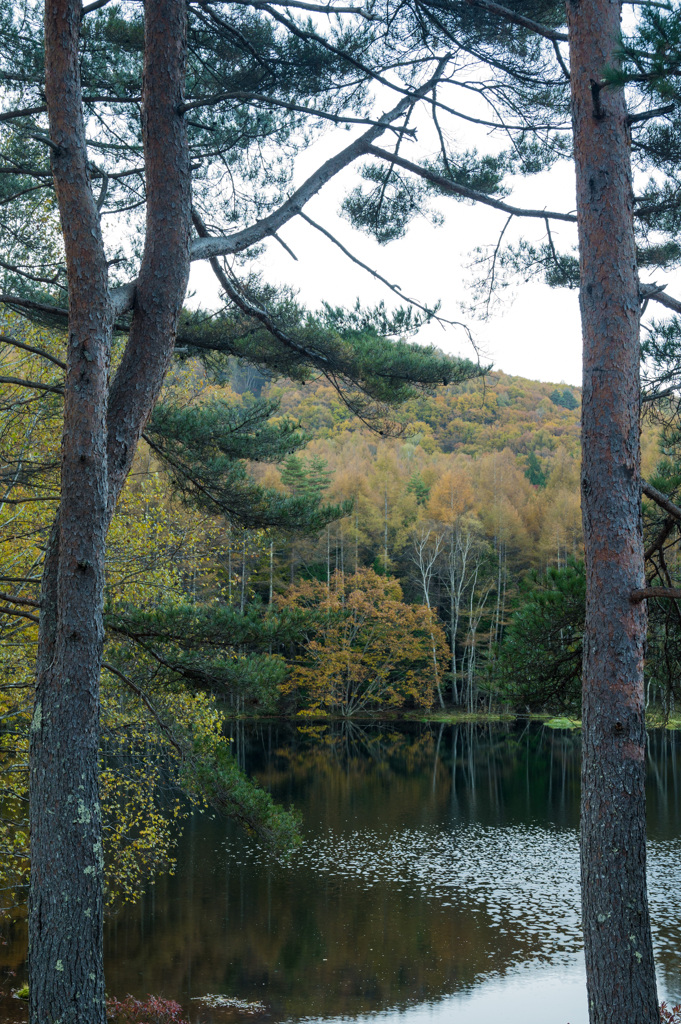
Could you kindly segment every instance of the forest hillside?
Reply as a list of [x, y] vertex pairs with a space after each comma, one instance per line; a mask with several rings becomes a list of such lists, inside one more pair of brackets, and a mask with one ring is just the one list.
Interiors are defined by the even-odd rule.
[[[134, 898], [141, 877], [172, 863], [171, 814], [158, 812], [159, 793], [169, 778], [199, 803], [209, 799], [285, 844], [291, 824], [239, 775], [226, 746], [225, 716], [237, 714], [351, 715], [450, 706], [476, 711], [494, 706], [563, 706], [577, 683], [583, 598], [579, 485], [580, 390], [560, 384], [535, 382], [497, 372], [409, 399], [399, 407], [400, 424], [366, 425], [325, 380], [270, 379], [232, 357], [213, 362], [180, 353], [168, 376], [161, 402], [147, 428], [116, 513], [108, 541], [102, 719], [101, 787], [108, 818], [107, 860], [111, 899]], [[40, 577], [57, 495], [62, 411], [61, 368], [64, 340], [57, 332], [16, 323], [24, 348], [6, 349], [0, 393], [0, 449], [4, 494], [0, 507], [1, 604], [0, 711], [7, 726], [0, 735], [4, 785], [15, 816], [0, 831], [16, 854], [4, 883], [10, 899], [26, 880], [25, 761], [37, 642]], [[563, 577], [557, 660], [569, 668], [565, 692], [546, 695], [546, 664], [542, 644], [556, 622], [533, 621], [531, 654], [541, 661], [536, 694], [509, 692], [504, 679], [534, 679], [532, 671], [504, 668], [504, 639], [529, 581], [549, 581]], [[656, 430], [645, 428], [644, 473], [659, 460]], [[142, 765], [136, 755], [141, 748], [157, 752]], [[525, 642], [511, 630], [514, 652]]]

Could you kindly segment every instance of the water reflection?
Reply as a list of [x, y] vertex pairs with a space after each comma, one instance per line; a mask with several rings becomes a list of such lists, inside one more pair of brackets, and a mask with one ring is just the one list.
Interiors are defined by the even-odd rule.
[[[181, 841], [178, 876], [157, 883], [138, 906], [120, 913], [106, 925], [108, 991], [115, 994], [156, 992], [177, 998], [200, 1021], [234, 1019], [190, 1001], [210, 991], [266, 1002], [274, 1019], [326, 1021], [399, 1013], [405, 1024], [456, 1017], [486, 1024], [496, 1018], [527, 1024], [582, 1024], [585, 1020], [578, 884], [579, 735], [535, 726], [489, 725], [386, 727], [348, 723], [299, 728], [287, 724], [233, 725], [238, 760], [280, 801], [294, 804], [303, 812], [305, 845], [290, 865], [272, 863], [239, 833], [208, 816], [193, 816]], [[681, 991], [681, 911], [674, 896], [681, 881], [681, 818], [677, 735], [660, 731], [650, 735], [649, 789], [650, 895], [662, 989], [674, 999]], [[24, 936], [16, 929], [13, 944], [0, 950], [0, 962], [21, 968]]]

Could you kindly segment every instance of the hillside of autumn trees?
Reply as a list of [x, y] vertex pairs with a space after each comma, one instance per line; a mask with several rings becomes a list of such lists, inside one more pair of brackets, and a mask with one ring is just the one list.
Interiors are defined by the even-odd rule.
[[[327, 384], [270, 380], [232, 358], [212, 363], [179, 355], [166, 384], [160, 409], [149, 425], [115, 516], [108, 544], [100, 772], [109, 903], [135, 898], [143, 879], [172, 868], [181, 790], [197, 803], [224, 801], [249, 828], [263, 829], [274, 843], [291, 844], [296, 822], [241, 776], [229, 753], [224, 719], [231, 714], [354, 714], [385, 709], [430, 709], [436, 701], [476, 709], [490, 702], [489, 674], [521, 571], [562, 565], [580, 552], [577, 391], [497, 375], [408, 401], [399, 412], [405, 429], [388, 438], [366, 428]], [[58, 487], [64, 336], [11, 315], [5, 329], [21, 342], [1, 351], [0, 426], [3, 496], [0, 505], [1, 726], [3, 906], [21, 904], [28, 868], [26, 759], [38, 633], [39, 583]]]
[[[286, 846], [296, 826], [240, 775], [224, 746], [223, 709], [311, 712], [453, 703], [473, 709], [493, 702], [519, 579], [527, 579], [537, 634], [548, 629], [556, 659], [574, 660], [579, 644], [580, 568], [574, 494], [574, 456], [567, 447], [524, 445], [510, 422], [485, 452], [475, 443], [490, 424], [484, 400], [450, 429], [412, 409], [424, 430], [377, 447], [361, 434], [345, 444], [342, 412], [330, 435], [305, 438], [305, 422], [267, 389], [251, 400], [232, 402], [228, 366], [191, 365], [193, 352], [238, 355], [306, 386], [321, 372], [365, 425], [417, 393], [475, 379], [479, 369], [381, 336], [403, 333], [332, 330], [333, 310], [315, 319], [238, 278], [255, 249], [278, 232], [298, 218], [337, 241], [302, 210], [344, 168], [363, 164], [341, 207], [352, 226], [387, 244], [444, 197], [494, 209], [508, 217], [483, 272], [491, 300], [499, 267], [561, 287], [579, 284], [583, 331], [582, 490], [585, 556], [584, 741], [581, 849], [585, 957], [591, 1020], [660, 1020], [645, 890], [644, 717], [646, 605], [664, 596], [673, 603], [651, 626], [673, 679], [677, 628], [675, 458], [659, 477], [675, 485], [662, 490], [640, 481], [640, 404], [674, 394], [675, 384], [640, 395], [641, 313], [651, 300], [678, 313], [680, 302], [637, 271], [669, 271], [679, 264], [678, 98], [668, 81], [678, 75], [679, 11], [644, 2], [622, 38], [622, 3], [530, 4], [524, 12], [492, 3], [296, 6], [146, 0], [145, 5], [51, 0], [44, 5], [1, 1], [5, 93], [3, 308], [68, 331], [68, 346], [9, 329], [3, 340], [13, 351], [45, 360], [35, 376], [8, 373], [6, 484], [7, 556], [3, 612], [10, 665], [2, 740], [17, 781], [7, 800], [23, 801], [29, 663], [37, 667], [30, 734], [31, 860], [29, 1017], [33, 1024], [105, 1021], [102, 921], [104, 861], [99, 777], [127, 745], [130, 781], [149, 726], [183, 789]], [[518, 207], [514, 178], [545, 172], [566, 158], [575, 164], [576, 202], [561, 191], [538, 209]], [[197, 331], [183, 313], [192, 262], [213, 270], [227, 305]], [[324, 124], [351, 130], [333, 154], [299, 182], [299, 161]], [[645, 579], [640, 490], [658, 494], [668, 518], [650, 516]], [[541, 242], [501, 240], [512, 220], [547, 228]], [[122, 842], [106, 801], [103, 810], [120, 860], [134, 844]], [[555, 387], [547, 401], [571, 413], [577, 396]], [[173, 351], [186, 354], [157, 407]], [[141, 758], [137, 790], [149, 782], [158, 758]], [[574, 232], [555, 243], [551, 225], [577, 225]], [[235, 317], [252, 321], [238, 337], [228, 331]], [[7, 825], [21, 844], [21, 811]], [[462, 125], [481, 129], [470, 150]], [[678, 320], [662, 341], [677, 349]]]
[[[406, 401], [389, 438], [367, 428], [324, 379], [302, 383], [267, 377], [232, 357], [215, 365], [180, 356], [168, 380], [160, 410], [150, 424], [116, 516], [108, 551], [106, 677], [116, 690], [116, 673], [154, 697], [156, 711], [169, 699], [168, 684], [242, 713], [349, 714], [389, 707], [408, 708], [451, 705], [481, 711], [502, 697], [493, 673], [522, 579], [565, 568], [582, 557], [579, 491], [579, 388], [535, 382], [497, 372]], [[60, 338], [52, 332], [26, 325], [27, 340], [38, 352], [7, 350], [2, 441], [6, 491], [1, 524], [5, 677], [29, 688], [37, 631], [32, 612], [54, 499], [60, 425], [58, 356]], [[244, 525], [232, 493], [228, 508], [218, 492], [225, 482], [254, 510], [263, 505], [259, 527]], [[658, 430], [644, 431], [644, 473], [658, 460]], [[27, 401], [23, 388], [11, 382], [20, 379], [36, 383], [36, 397]], [[277, 435], [277, 445], [263, 454], [264, 436]], [[232, 440], [229, 455], [216, 441], [225, 435]], [[233, 441], [250, 429], [250, 443]]]
[[[437, 708], [574, 710], [583, 618], [583, 585], [579, 483], [579, 389], [559, 384], [534, 382], [496, 372], [405, 401], [388, 437], [366, 427], [326, 382], [271, 379], [233, 358], [206, 362], [180, 351], [168, 378], [158, 411], [149, 425], [114, 519], [108, 547], [100, 775], [105, 819], [107, 888], [110, 904], [135, 898], [144, 879], [173, 868], [181, 791], [198, 805], [224, 800], [248, 827], [264, 830], [276, 845], [295, 842], [296, 821], [242, 776], [230, 755], [225, 720], [236, 714], [339, 715], [428, 712]], [[5, 799], [0, 844], [5, 853], [3, 905], [21, 902], [27, 875], [26, 758], [38, 623], [37, 593], [56, 492], [61, 424], [61, 356], [64, 340], [59, 332], [12, 318], [11, 330], [25, 345], [3, 350], [0, 414], [3, 496], [0, 508], [2, 671], [0, 739]], [[648, 423], [644, 431], [644, 474], [660, 468], [660, 428]], [[534, 681], [518, 690], [514, 680]], [[229, 486], [229, 504], [219, 488]]]

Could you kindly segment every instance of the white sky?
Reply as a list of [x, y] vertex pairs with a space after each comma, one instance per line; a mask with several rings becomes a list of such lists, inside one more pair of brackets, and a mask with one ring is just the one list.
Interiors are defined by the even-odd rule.
[[[304, 208], [306, 213], [332, 233], [352, 253], [402, 289], [403, 293], [429, 306], [440, 300], [442, 317], [467, 323], [485, 360], [505, 372], [539, 380], [581, 385], [581, 340], [577, 292], [551, 289], [534, 281], [513, 289], [514, 295], [504, 293], [486, 322], [462, 310], [468, 299], [473, 272], [467, 268], [476, 245], [494, 245], [508, 216], [500, 211], [443, 198], [436, 203], [446, 222], [437, 228], [422, 218], [411, 223], [404, 238], [382, 247], [338, 216], [342, 196], [354, 185], [357, 169], [347, 168]], [[315, 309], [325, 300], [333, 305], [353, 305], [358, 296], [364, 305], [384, 300], [388, 309], [400, 304], [397, 296], [350, 260], [330, 241], [298, 217], [278, 233], [297, 256], [297, 262], [272, 238], [258, 265], [270, 283], [292, 285], [304, 303]], [[574, 170], [566, 162], [541, 175], [519, 180], [509, 203], [567, 210], [574, 209]], [[417, 339], [436, 345], [445, 351], [475, 359], [475, 353], [462, 329], [431, 324], [421, 331]], [[296, 165], [296, 187], [323, 160], [352, 140], [348, 133], [328, 132]], [[194, 264], [189, 286], [200, 303], [214, 307], [217, 292], [209, 265]], [[515, 221], [504, 236], [504, 242], [519, 237], [521, 229], [533, 241], [545, 241], [544, 221]], [[574, 236], [573, 226], [558, 224], [551, 229], [556, 245], [568, 247]], [[404, 146], [404, 156], [412, 156]]]
[[[356, 184], [361, 161], [357, 161], [329, 183], [305, 208], [306, 213], [332, 233], [350, 252], [402, 289], [403, 293], [430, 307], [440, 300], [442, 317], [467, 323], [484, 360], [504, 372], [543, 381], [581, 385], [581, 333], [577, 290], [551, 289], [537, 281], [520, 282], [502, 292], [486, 321], [477, 318], [463, 308], [470, 300], [472, 251], [478, 246], [495, 246], [508, 215], [479, 204], [470, 204], [443, 197], [436, 201], [446, 223], [436, 228], [422, 218], [410, 224], [405, 238], [382, 247], [338, 216], [342, 197]], [[294, 287], [303, 303], [314, 309], [324, 300], [333, 305], [353, 305], [356, 299], [370, 306], [384, 299], [388, 310], [399, 304], [399, 298], [364, 270], [352, 263], [334, 244], [298, 217], [278, 233], [296, 255], [296, 261], [272, 238], [257, 265], [269, 283]], [[567, 160], [539, 175], [515, 179], [508, 203], [528, 208], [575, 211], [574, 168]], [[348, 144], [357, 133], [331, 129], [297, 159], [294, 184], [297, 188], [319, 164]], [[432, 323], [420, 332], [417, 340], [434, 344], [448, 353], [477, 358], [463, 329]], [[193, 264], [190, 286], [197, 302], [214, 309], [217, 296], [215, 280], [208, 264]], [[547, 239], [544, 220], [514, 218], [504, 236], [504, 245], [522, 237], [539, 244]], [[401, 154], [414, 160], [438, 147], [427, 137], [433, 128], [425, 114], [418, 125], [419, 143], [404, 139]], [[457, 144], [469, 149], [477, 145], [481, 152], [497, 149], [508, 142], [470, 133], [456, 125]], [[555, 221], [550, 225], [556, 249], [568, 252], [576, 240], [576, 226]], [[392, 141], [387, 132], [379, 144], [388, 149]]]

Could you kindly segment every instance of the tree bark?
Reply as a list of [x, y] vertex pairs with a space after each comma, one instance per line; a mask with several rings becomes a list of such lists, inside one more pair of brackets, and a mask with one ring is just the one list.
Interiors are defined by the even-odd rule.
[[645, 785], [645, 745], [643, 651], [646, 629], [645, 604], [630, 601], [632, 591], [644, 587], [639, 434], [639, 300], [632, 213], [633, 197], [626, 107], [623, 90], [600, 85], [605, 67], [614, 64], [620, 29], [621, 5], [604, 0], [569, 0], [567, 7], [571, 57], [571, 81], [581, 280], [580, 301], [583, 331], [582, 502], [587, 587], [583, 682], [583, 742], [581, 831], [582, 908], [590, 1021], [594, 1024], [659, 1024], [659, 1015], [646, 889]]
[[32, 1024], [105, 1024], [102, 942], [103, 876], [101, 817], [98, 794], [99, 684], [104, 636], [102, 618], [106, 536], [117, 501], [130, 468], [138, 440], [160, 390], [173, 347], [176, 327], [188, 280], [191, 197], [187, 140], [178, 106], [183, 100], [186, 36], [184, 0], [147, 0], [145, 7], [145, 57], [143, 95], [143, 125], [147, 189], [147, 233], [129, 341], [110, 396], [108, 384], [110, 346], [114, 313], [98, 214], [90, 186], [80, 87], [78, 42], [81, 11], [80, 0], [47, 0], [45, 18], [46, 48], [46, 92], [53, 149], [53, 171], [65, 244], [69, 287], [69, 331], [59, 512], [50, 539], [43, 578], [35, 708], [31, 729], [30, 772], [31, 886], [29, 905], [29, 1016]]
[[109, 465], [109, 512], [111, 516], [130, 469], [140, 437], [157, 399], [172, 355], [178, 320], [186, 292], [190, 265], [191, 213], [191, 172], [185, 123], [177, 111], [183, 102], [186, 59], [186, 5], [180, 0], [145, 0], [145, 58], [142, 95], [142, 118], [147, 202], [145, 244], [136, 290], [135, 305], [128, 343], [110, 392], [108, 443]]
[[103, 895], [103, 867], [101, 817], [98, 792], [99, 678], [103, 641], [102, 621], [107, 501], [106, 408], [112, 321], [107, 268], [97, 210], [90, 186], [80, 88], [78, 43], [81, 9], [80, 0], [47, 0], [45, 13], [46, 91], [52, 144], [52, 166], [65, 244], [69, 291], [69, 321], [59, 515], [51, 536], [44, 574], [36, 693], [30, 744], [30, 824], [31, 846], [29, 1019], [37, 1024], [76, 1024], [77, 1020], [103, 1024], [105, 1017], [103, 972], [101, 966]]

